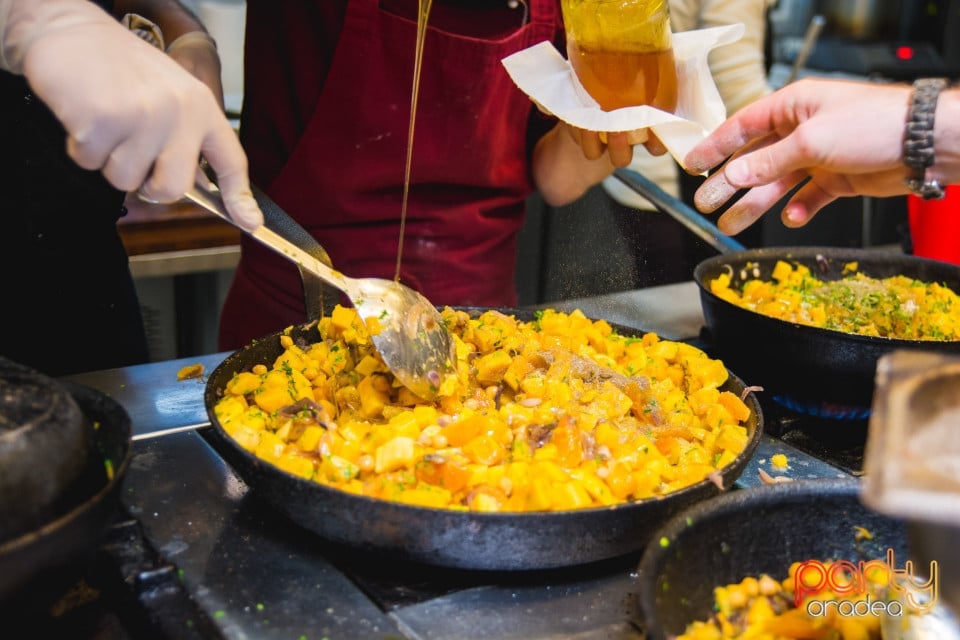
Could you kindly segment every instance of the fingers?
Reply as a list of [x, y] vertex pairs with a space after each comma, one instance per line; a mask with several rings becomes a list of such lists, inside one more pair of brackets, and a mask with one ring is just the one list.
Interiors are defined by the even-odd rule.
[[142, 182], [141, 193], [156, 202], [174, 202], [182, 198], [184, 194], [196, 181], [197, 163], [200, 156], [199, 137], [180, 137], [172, 140], [170, 145], [165, 148], [158, 154], [150, 172]]
[[776, 205], [807, 176], [797, 172], [778, 182], [751, 189], [730, 206], [728, 210], [718, 219], [718, 227], [725, 233], [733, 235], [743, 231]]
[[694, 203], [697, 209], [704, 213], [712, 213], [721, 207], [737, 193], [738, 189], [730, 184], [725, 178], [721, 170], [709, 178], [696, 190], [694, 197]]
[[[87, 3], [71, 3], [72, 11], [49, 13], [52, 22], [40, 24], [40, 36], [33, 38], [23, 54], [23, 71], [36, 95], [47, 105], [64, 126], [68, 136], [66, 142], [68, 154], [82, 168], [101, 171], [109, 182], [122, 191], [140, 190], [146, 199], [167, 202], [179, 199], [194, 183], [194, 174], [202, 152], [218, 174], [229, 213], [242, 227], [255, 228], [263, 219], [250, 192], [246, 157], [217, 100], [219, 92], [218, 61], [211, 45], [194, 50], [180, 46], [174, 60], [128, 32], [99, 8], [89, 8]], [[186, 71], [184, 67], [197, 72], [206, 84]], [[35, 7], [48, 7], [46, 3], [34, 3]], [[86, 22], [73, 20], [74, 13]]]
[[[133, 125], [124, 131], [125, 136], [109, 154], [101, 169], [102, 173], [113, 186], [124, 191], [132, 191], [142, 186], [155, 169], [155, 164], [165, 155], [171, 155], [169, 150], [172, 144], [175, 150], [183, 140], [174, 136], [168, 142], [166, 134], [175, 126], [168, 118], [153, 119], [150, 127]], [[164, 202], [174, 200], [183, 193], [175, 194], [171, 199], [163, 190], [154, 188], [150, 195]]]
[[632, 162], [634, 145], [642, 143], [648, 139], [646, 129], [620, 132], [599, 132], [583, 130], [569, 125], [568, 130], [575, 141], [579, 144], [584, 156], [589, 160], [597, 160], [607, 154], [614, 167], [626, 167]]
[[684, 165], [690, 174], [702, 174], [719, 165], [729, 157], [753, 140], [755, 136], [746, 130], [738, 117], [742, 111], [723, 123], [706, 138], [695, 146], [684, 159]]
[[823, 188], [817, 180], [811, 179], [799, 189], [785, 206], [781, 214], [782, 223], [787, 227], [796, 228], [806, 225], [821, 209], [837, 198]]
[[84, 122], [82, 127], [71, 128], [66, 122], [67, 137], [67, 153], [80, 167], [90, 170], [98, 170], [105, 166], [110, 155], [126, 138], [128, 130], [132, 128], [131, 122], [137, 119], [119, 109], [115, 111], [111, 106], [105, 105], [97, 108], [97, 116]]
[[644, 145], [646, 149], [651, 155], [658, 156], [664, 155], [668, 150], [659, 138], [654, 134], [650, 132], [648, 139]]
[[803, 96], [802, 83], [796, 83], [757, 101], [741, 109], [719, 126], [706, 138], [694, 147], [686, 156], [683, 163], [690, 174], [701, 174], [715, 167], [746, 145], [756, 140], [776, 134], [778, 130], [791, 131], [798, 123], [798, 102]]
[[238, 138], [225, 119], [221, 125], [213, 128], [207, 137], [202, 148], [203, 155], [217, 175], [219, 188], [228, 212], [233, 220], [244, 229], [252, 230], [263, 224], [263, 215], [251, 192], [248, 175], [248, 163]]
[[616, 167], [625, 167], [629, 165], [633, 158], [633, 147], [629, 140], [629, 132], [609, 132], [607, 135], [607, 151], [610, 157], [612, 164]]
[[100, 171], [113, 186], [124, 191], [140, 190], [144, 196], [159, 203], [178, 200], [192, 183], [192, 173], [199, 157], [201, 142], [211, 119], [210, 112], [219, 112], [209, 91], [197, 81], [191, 79], [188, 85], [179, 87], [179, 91], [160, 95], [137, 92], [134, 85], [129, 92], [116, 95], [113, 109], [88, 119], [80, 133], [68, 136], [67, 152], [81, 167]]
[[[627, 134], [627, 142], [631, 145], [646, 144], [651, 137], [651, 135], [648, 128], [643, 129], [639, 129], [626, 132]], [[656, 143], [660, 143], [658, 139]]]
[[599, 133], [595, 132], [578, 129], [571, 129], [579, 134], [579, 142], [584, 155], [588, 160], [596, 160], [602, 157], [606, 150], [606, 144], [602, 141]]
[[[711, 213], [725, 204], [743, 185], [728, 176], [727, 171], [731, 164], [743, 156], [773, 144], [776, 140], [775, 136], [771, 135], [755, 139], [738, 150], [723, 167], [708, 178], [695, 194], [695, 206], [704, 213]], [[798, 184], [801, 179], [796, 179], [793, 184]]]
[[724, 168], [723, 172], [727, 180], [733, 185], [739, 188], [744, 188], [771, 183], [784, 177], [797, 170], [805, 169], [822, 164], [817, 149], [823, 148], [821, 144], [811, 142], [808, 130], [801, 125], [785, 138], [759, 145], [731, 159]]

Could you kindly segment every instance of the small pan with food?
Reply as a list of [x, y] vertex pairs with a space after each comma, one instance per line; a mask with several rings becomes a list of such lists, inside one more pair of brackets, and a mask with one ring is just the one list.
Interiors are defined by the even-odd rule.
[[132, 459], [130, 418], [117, 402], [92, 389], [71, 383], [55, 381], [18, 364], [0, 359], [0, 486], [4, 489], [0, 502], [0, 612], [45, 606], [61, 589], [76, 581], [118, 508], [120, 485]]
[[[921, 283], [942, 285], [960, 294], [960, 266], [911, 256], [875, 250], [828, 247], [772, 247], [749, 250], [725, 235], [705, 217], [634, 171], [616, 170], [619, 179], [716, 249], [720, 255], [702, 261], [694, 270], [707, 330], [705, 337], [708, 350], [750, 384], [758, 386], [797, 410], [827, 417], [865, 416], [871, 404], [877, 358], [896, 349], [927, 350], [945, 353], [960, 353], [960, 339], [919, 339], [870, 335], [789, 321], [744, 308], [714, 292], [717, 278], [730, 278], [725, 288], [736, 292], [749, 280], [771, 281], [778, 263], [806, 267], [819, 281], [832, 282], [848, 276], [854, 263], [856, 272], [875, 280], [902, 276]], [[847, 309], [826, 320], [837, 326], [856, 321], [868, 311], [902, 315], [911, 328], [944, 321], [955, 326], [960, 306], [947, 303], [931, 315], [942, 317], [920, 317], [910, 302], [895, 305], [893, 297], [871, 285], [850, 293]], [[806, 291], [793, 291], [783, 300], [783, 305], [803, 305]]]
[[[703, 261], [695, 268], [694, 277], [700, 289], [701, 302], [713, 352], [751, 384], [761, 386], [770, 393], [788, 397], [800, 407], [816, 407], [825, 404], [870, 408], [877, 360], [883, 355], [898, 349], [927, 350], [948, 353], [960, 353], [960, 340], [910, 339], [863, 335], [791, 322], [743, 308], [714, 293], [713, 284], [721, 276], [730, 278], [730, 289], [737, 289], [747, 280], [770, 281], [778, 263], [806, 266], [820, 281], [835, 281], [845, 276], [853, 262], [857, 272], [875, 280], [901, 276], [924, 283], [940, 283], [955, 292], [960, 292], [960, 266], [911, 256], [864, 249], [816, 247], [764, 248], [721, 255]], [[855, 295], [849, 312], [852, 318], [864, 312], [855, 305], [885, 304], [883, 294], [874, 295], [865, 290], [860, 297]], [[941, 310], [949, 317], [960, 315], [960, 306]], [[889, 313], [911, 313], [911, 308], [890, 308]], [[915, 317], [907, 322], [927, 322], [931, 320]]]
[[[466, 493], [464, 477], [453, 472], [456, 453], [443, 449], [478, 424], [457, 418], [433, 416], [432, 409], [419, 406], [412, 413], [388, 404], [386, 420], [406, 435], [387, 434], [375, 425], [365, 437], [386, 443], [368, 460], [324, 448], [336, 429], [343, 433], [369, 427], [351, 423], [343, 406], [384, 415], [376, 394], [404, 394], [360, 352], [323, 347], [327, 362], [340, 366], [340, 355], [352, 360], [351, 368], [338, 377], [334, 408], [319, 399], [296, 399], [299, 377], [285, 354], [292, 344], [309, 351], [320, 339], [317, 324], [311, 323], [265, 337], [229, 356], [209, 377], [204, 398], [213, 427], [205, 436], [257, 495], [297, 524], [330, 540], [408, 560], [458, 568], [486, 570], [537, 570], [583, 564], [624, 555], [642, 548], [653, 529], [682, 508], [721, 492], [740, 475], [762, 435], [761, 411], [755, 396], [717, 361], [709, 361], [727, 399], [746, 408], [740, 425], [723, 423], [742, 437], [739, 450], [700, 461], [715, 471], [668, 492], [658, 482], [655, 496], [581, 508], [488, 510], [498, 502], [518, 495], [517, 485], [532, 480], [530, 474], [511, 475], [498, 463], [486, 468], [474, 462], [497, 453], [498, 426], [460, 446], [459, 453], [469, 450], [472, 462], [461, 467], [471, 474], [484, 474], [486, 485]], [[527, 385], [558, 385], [555, 393], [577, 393], [581, 397], [638, 398], [645, 387], [639, 376], [622, 376], [568, 352], [570, 344], [560, 337], [548, 354], [538, 346], [520, 366], [553, 371], [566, 366], [567, 377], [535, 376], [527, 369]], [[592, 470], [612, 457], [603, 442], [618, 426], [607, 424], [605, 435], [570, 436], [573, 427], [561, 417], [534, 425], [507, 447], [510, 462], [557, 458], [575, 453], [590, 477], [582, 479], [592, 498], [605, 493]], [[545, 411], [549, 394], [508, 406], [512, 392], [500, 381], [523, 373], [509, 369], [504, 353], [525, 349], [517, 343], [488, 357], [465, 359], [457, 366], [488, 381], [456, 400], [458, 415], [482, 419], [484, 407], [497, 414]], [[518, 320], [546, 322], [545, 316], [517, 310], [489, 310], [489, 324], [471, 324], [471, 318], [480, 319], [482, 310], [445, 310], [445, 321], [452, 330], [484, 332], [470, 339], [500, 341], [500, 328]], [[232, 401], [274, 408], [264, 393], [278, 394], [274, 403], [286, 404], [265, 417], [298, 416], [256, 436], [247, 426], [258, 419], [256, 407], [236, 413], [223, 403], [229, 385]], [[652, 448], [631, 450], [633, 456], [660, 455], [660, 444], [679, 446], [681, 439], [671, 436], [697, 426], [662, 422], [668, 408], [650, 402], [644, 407], [658, 417], [645, 423], [665, 439]], [[559, 473], [540, 484], [542, 495], [528, 486], [527, 505], [560, 488], [570, 489], [561, 496], [575, 501], [585, 493]], [[622, 347], [637, 350], [675, 349], [627, 327], [613, 327]], [[304, 444], [306, 461], [296, 456], [268, 461], [277, 439]], [[412, 491], [378, 475], [408, 463], [399, 472], [421, 480]], [[439, 448], [413, 461], [396, 462], [424, 444]], [[381, 497], [395, 485], [396, 498], [369, 497], [366, 483], [374, 483]], [[590, 320], [583, 317], [582, 333], [602, 342]], [[430, 426], [410, 430], [412, 420], [426, 417]], [[431, 506], [446, 491], [455, 504]], [[357, 474], [357, 467], [377, 467], [377, 476]], [[690, 466], [699, 454], [684, 440]], [[352, 374], [360, 391], [355, 394], [346, 382]], [[338, 471], [344, 472], [344, 484], [331, 484]], [[282, 380], [268, 392], [267, 376]], [[344, 322], [337, 311], [323, 322]], [[724, 409], [711, 414], [718, 425]], [[680, 464], [680, 450], [668, 453]], [[696, 398], [718, 397], [707, 390]], [[640, 475], [624, 481], [641, 483]], [[285, 374], [295, 386], [287, 388]], [[320, 435], [319, 445], [310, 438]]]
[[[910, 565], [906, 523], [864, 508], [859, 498], [860, 484], [856, 479], [818, 479], [776, 484], [732, 492], [696, 505], [673, 518], [655, 534], [660, 543], [646, 548], [638, 569], [638, 597], [649, 640], [708, 637], [716, 639], [768, 634], [790, 638], [841, 637], [830, 625], [846, 620], [843, 637], [878, 638], [880, 633], [853, 635], [853, 627], [862, 622], [878, 626], [882, 615], [876, 606], [865, 615], [810, 618], [795, 603], [796, 590], [789, 574], [805, 566], [804, 581], [810, 584], [808, 598], [828, 597], [827, 579], [816, 583], [814, 577], [824, 578], [826, 563], [845, 561], [855, 568], [869, 562], [890, 563], [898, 570]], [[924, 580], [923, 565], [913, 564], [918, 581]], [[705, 628], [696, 631], [695, 621]], [[915, 637], [947, 637], [937, 635]]]

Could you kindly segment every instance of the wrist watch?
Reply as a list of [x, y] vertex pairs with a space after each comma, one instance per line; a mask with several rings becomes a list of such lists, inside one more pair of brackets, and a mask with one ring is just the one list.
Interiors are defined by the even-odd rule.
[[911, 192], [925, 200], [942, 199], [945, 195], [944, 187], [932, 174], [930, 170], [935, 161], [934, 152], [934, 122], [938, 98], [941, 91], [949, 85], [945, 78], [922, 78], [914, 82], [903, 144], [904, 162], [914, 173], [904, 182]]

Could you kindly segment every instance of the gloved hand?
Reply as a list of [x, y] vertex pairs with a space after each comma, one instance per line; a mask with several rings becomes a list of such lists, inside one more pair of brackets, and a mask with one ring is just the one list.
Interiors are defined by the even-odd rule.
[[214, 40], [206, 33], [202, 31], [193, 31], [178, 37], [166, 47], [166, 53], [194, 76], [203, 82], [213, 93], [222, 109], [224, 99], [221, 75], [221, 64]]
[[246, 155], [210, 89], [163, 53], [128, 32], [106, 13], [85, 0], [7, 0], [9, 5], [5, 23], [1, 6], [2, 65], [14, 72], [24, 74], [37, 96], [43, 100], [67, 130], [67, 152], [82, 168], [99, 169], [116, 188], [128, 191], [139, 189], [144, 196], [155, 201], [176, 201], [195, 182], [198, 158], [202, 155], [217, 174], [219, 186], [232, 219], [249, 230], [262, 223], [263, 217], [250, 192]]

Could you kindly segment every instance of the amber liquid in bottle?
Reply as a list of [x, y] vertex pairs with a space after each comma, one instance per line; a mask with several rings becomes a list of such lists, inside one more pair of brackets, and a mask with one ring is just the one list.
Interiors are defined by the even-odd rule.
[[670, 113], [676, 109], [678, 98], [677, 76], [673, 50], [638, 52], [586, 48], [574, 42], [568, 42], [568, 57], [578, 79], [585, 89], [599, 104], [602, 109], [608, 111], [624, 107], [639, 105], [647, 105]]

